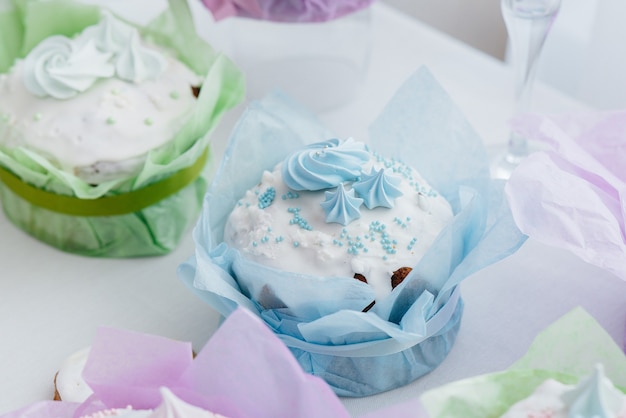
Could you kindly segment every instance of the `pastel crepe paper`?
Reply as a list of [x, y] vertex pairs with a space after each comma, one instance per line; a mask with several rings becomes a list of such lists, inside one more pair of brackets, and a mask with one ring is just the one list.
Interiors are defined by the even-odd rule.
[[548, 150], [532, 154], [520, 164], [511, 177], [506, 191], [516, 221], [522, 231], [538, 240], [551, 245], [567, 249], [586, 261], [609, 271], [626, 281], [626, 171], [624, 167], [626, 160], [626, 110], [602, 113], [587, 113], [546, 117], [531, 115], [516, 121], [513, 127], [527, 137], [538, 140], [547, 145]]
[[293, 1], [275, 0], [202, 0], [203, 4], [211, 11], [216, 21], [233, 16], [237, 16], [255, 19], [282, 22], [321, 22], [335, 19], [355, 11], [368, 7], [375, 0], [297, 0]]
[[271, 168], [290, 152], [306, 143], [328, 139], [330, 135], [310, 114], [279, 94], [251, 104], [233, 132], [224, 160], [205, 198], [202, 216], [195, 229], [196, 254], [179, 268], [179, 277], [200, 297], [226, 317], [240, 305], [258, 314], [292, 350], [305, 370], [324, 378], [340, 396], [363, 396], [400, 386], [430, 371], [442, 361], [451, 347], [459, 327], [462, 307], [456, 287], [468, 275], [514, 252], [526, 238], [515, 227], [502, 192], [502, 184], [489, 179], [487, 159], [478, 136], [429, 72], [422, 68], [405, 83], [371, 128], [370, 146], [417, 168], [451, 203], [456, 215], [414, 270], [390, 296], [377, 302], [368, 313], [360, 311], [375, 298], [370, 286], [350, 278], [310, 276], [286, 272], [262, 266], [247, 260], [237, 251], [222, 243], [224, 225], [228, 215], [245, 191], [256, 184], [264, 169]]
[[[28, 183], [54, 193], [73, 196], [84, 199], [93, 199], [106, 195], [118, 194], [143, 187], [193, 164], [209, 144], [209, 134], [224, 112], [231, 108], [243, 98], [244, 84], [242, 75], [226, 57], [216, 53], [194, 33], [193, 18], [184, 0], [170, 0], [168, 9], [146, 26], [138, 28], [142, 34], [157, 43], [175, 51], [180, 59], [198, 74], [205, 76], [197, 103], [187, 122], [172, 141], [150, 152], [140, 173], [130, 178], [107, 182], [95, 187], [72, 175], [61, 171], [44, 158], [26, 149], [9, 150], [0, 148], [0, 164]], [[94, 256], [123, 257], [162, 254], [173, 249], [198, 213], [206, 183], [200, 176], [195, 182], [166, 199], [139, 212], [115, 217], [77, 217], [64, 215], [34, 206], [18, 197], [0, 184], [0, 195], [7, 217], [28, 232], [49, 243], [64, 250]], [[15, 0], [15, 8], [0, 12], [0, 26], [13, 22], [12, 34], [22, 40], [19, 46], [20, 55], [10, 54], [19, 48], [15, 47], [0, 55], [0, 68], [8, 68], [16, 58], [24, 55], [41, 40], [52, 34], [61, 33], [70, 36], [97, 22], [100, 15], [100, 8], [70, 1], [53, 0], [44, 2], [31, 0]], [[66, 238], [67, 231], [72, 231], [71, 239]]]
[[428, 391], [422, 395], [421, 400], [432, 418], [498, 418], [513, 404], [529, 396], [545, 379], [552, 378], [567, 384], [574, 384], [581, 378], [589, 375], [597, 363], [602, 363], [609, 378], [619, 387], [626, 388], [626, 358], [610, 335], [582, 308], [576, 308], [548, 327], [538, 335], [525, 355], [506, 371], [466, 379]]

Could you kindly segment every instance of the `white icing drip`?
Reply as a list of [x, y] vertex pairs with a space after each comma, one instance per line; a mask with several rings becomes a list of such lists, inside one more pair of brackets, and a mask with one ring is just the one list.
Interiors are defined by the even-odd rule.
[[85, 348], [68, 357], [62, 364], [57, 374], [55, 381], [55, 387], [62, 400], [68, 402], [84, 402], [93, 392], [82, 377], [82, 372], [85, 366], [90, 350], [89, 348]]
[[[292, 192], [282, 181], [280, 164], [271, 172], [264, 172], [260, 185], [247, 192], [231, 214], [225, 228], [224, 241], [232, 247], [241, 249], [245, 256], [259, 263], [287, 271], [324, 276], [353, 277], [355, 273], [364, 274], [379, 300], [391, 292], [390, 276], [400, 267], [412, 267], [416, 265], [445, 224], [451, 219], [452, 213], [448, 202], [441, 196], [433, 192], [415, 170], [410, 170], [412, 181], [404, 174], [399, 187], [403, 195], [395, 200], [395, 207], [391, 209], [380, 207], [370, 210], [361, 205], [361, 217], [345, 226], [325, 222], [325, 213], [320, 204], [324, 199], [324, 190], [315, 192], [298, 191], [298, 199], [281, 198]], [[382, 231], [370, 233], [370, 225], [373, 221], [383, 224], [390, 240], [395, 240], [395, 254], [388, 253], [380, 242]], [[270, 186], [275, 188], [276, 196], [272, 204], [264, 209], [259, 208], [257, 191], [262, 195]], [[296, 224], [289, 223], [296, 215], [292, 212], [288, 212], [288, 208], [299, 208], [298, 214], [313, 230], [307, 230]], [[429, 211], [422, 211], [418, 205], [418, 188], [411, 181], [421, 186], [419, 190], [427, 190], [423, 198], [428, 200]], [[364, 167], [364, 172], [384, 167], [384, 163], [373, 158]], [[358, 254], [349, 253], [350, 241], [357, 247], [362, 242], [363, 248], [356, 248]]]

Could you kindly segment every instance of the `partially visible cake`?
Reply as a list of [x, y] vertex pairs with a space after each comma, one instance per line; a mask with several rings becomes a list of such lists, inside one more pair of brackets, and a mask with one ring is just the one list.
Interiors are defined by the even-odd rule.
[[[181, 400], [166, 387], [160, 388], [162, 403], [153, 410], [136, 410], [131, 407], [106, 409], [80, 417], [82, 418], [101, 418], [108, 417], [131, 418], [226, 418], [221, 415], [213, 413], [189, 404]], [[91, 348], [85, 348], [74, 353], [64, 361], [56, 375], [54, 381], [55, 391], [54, 400], [67, 402], [82, 403], [88, 400], [90, 396], [94, 393], [82, 376]]]
[[33, 48], [25, 58], [17, 61], [7, 74], [0, 74], [0, 150], [26, 149], [35, 152], [55, 166], [92, 184], [134, 176], [143, 164], [147, 153], [173, 139], [186, 121], [196, 102], [193, 87], [200, 84], [200, 78], [163, 48], [143, 40], [137, 29], [108, 14], [104, 14], [99, 24], [87, 28], [75, 38], [56, 35], [46, 38]]
[[385, 158], [362, 143], [352, 139], [344, 140], [333, 139], [310, 145], [289, 156], [270, 171], [265, 171], [259, 183], [243, 195], [233, 210], [225, 226], [224, 241], [230, 246], [240, 250], [245, 257], [266, 266], [294, 273], [327, 277], [353, 277], [372, 286], [377, 299], [385, 297], [400, 283], [423, 256], [453, 214], [448, 202], [422, 178], [416, 170], [398, 160]]
[[576, 386], [563, 384], [550, 378], [540, 385], [531, 396], [513, 405], [501, 418], [626, 418], [626, 395], [617, 389], [604, 373], [603, 367], [599, 364], [591, 376], [580, 381]]

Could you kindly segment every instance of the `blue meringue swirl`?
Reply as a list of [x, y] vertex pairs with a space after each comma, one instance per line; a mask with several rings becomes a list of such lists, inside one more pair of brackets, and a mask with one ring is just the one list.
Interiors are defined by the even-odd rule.
[[284, 162], [282, 168], [283, 179], [287, 186], [294, 190], [303, 190], [316, 191], [336, 187], [346, 181], [353, 181], [357, 179], [362, 170], [362, 165], [370, 160], [370, 155], [363, 143], [358, 143], [351, 139], [344, 141], [337, 139], [331, 139], [326, 141], [312, 144], [289, 156]]
[[390, 175], [387, 170], [381, 168], [379, 171], [372, 170], [369, 174], [363, 174], [360, 180], [353, 184], [353, 188], [363, 200], [367, 208], [372, 209], [376, 207], [382, 207], [393, 208], [395, 199], [403, 195], [399, 187], [401, 180], [399, 177]]
[[569, 412], [569, 417], [617, 417], [621, 410], [624, 396], [605, 375], [603, 364], [596, 364], [595, 369], [591, 376], [581, 380], [576, 387], [562, 394], [560, 399], [568, 406]]
[[363, 199], [355, 197], [355, 193], [353, 189], [347, 192], [342, 184], [339, 184], [336, 192], [328, 191], [325, 192], [325, 201], [320, 203], [326, 214], [326, 218], [325, 219], [327, 223], [339, 223], [345, 226], [354, 220], [360, 218], [361, 214], [359, 208], [363, 202]]

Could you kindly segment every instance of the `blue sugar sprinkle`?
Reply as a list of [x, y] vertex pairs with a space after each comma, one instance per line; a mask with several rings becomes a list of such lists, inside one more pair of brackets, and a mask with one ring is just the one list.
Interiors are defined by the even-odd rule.
[[289, 191], [285, 194], [284, 194], [281, 196], [282, 200], [292, 199], [296, 199], [299, 198], [299, 194], [296, 192]]
[[[274, 187], [268, 187], [265, 192], [260, 195], [259, 194], [258, 201], [259, 199], [258, 206], [259, 208], [264, 209], [270, 206], [275, 198], [276, 192]], [[257, 193], [258, 195], [258, 190]]]
[[289, 222], [290, 225], [297, 225], [302, 229], [310, 231], [314, 230], [313, 229], [304, 218], [303, 218], [299, 215], [300, 209], [301, 208], [293, 208], [291, 207], [287, 209], [288, 212], [293, 214], [293, 217]]

